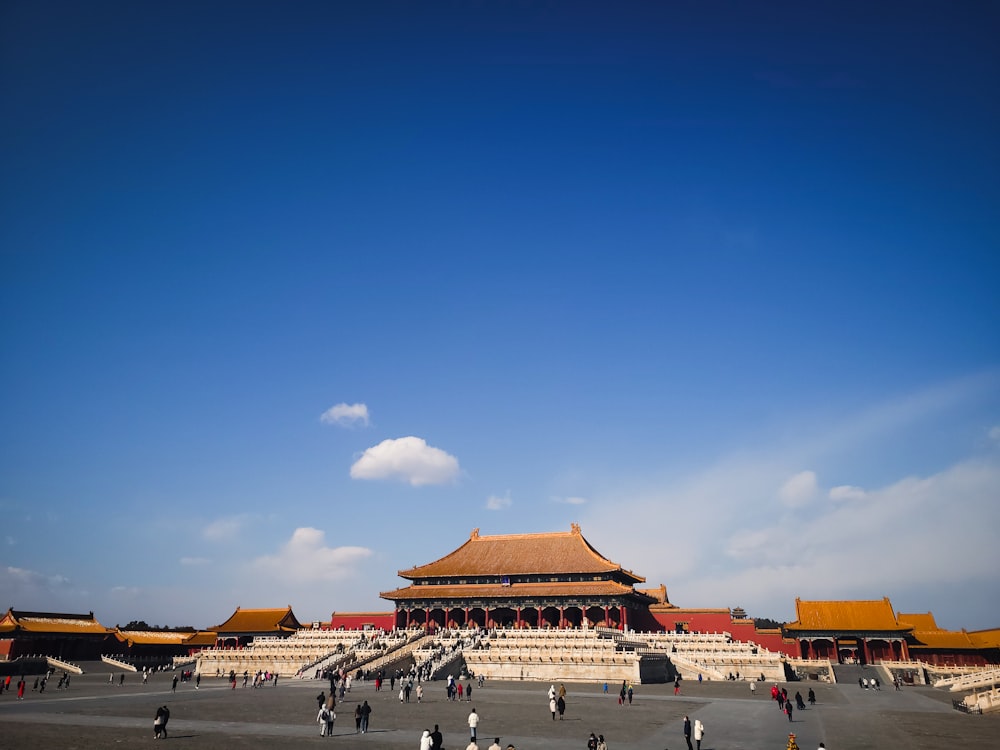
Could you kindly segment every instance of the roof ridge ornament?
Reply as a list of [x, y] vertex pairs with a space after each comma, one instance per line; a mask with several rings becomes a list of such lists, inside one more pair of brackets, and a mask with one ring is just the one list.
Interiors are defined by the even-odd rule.
[[571, 529], [572, 533], [579, 535], [581, 534], [581, 529], [579, 524], [574, 522], [571, 522]]
[[479, 529], [478, 527], [473, 529], [470, 535], [470, 539], [478, 539], [479, 537]]

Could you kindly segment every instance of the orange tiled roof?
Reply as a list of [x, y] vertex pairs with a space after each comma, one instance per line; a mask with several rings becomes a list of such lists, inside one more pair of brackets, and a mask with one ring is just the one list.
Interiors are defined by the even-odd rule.
[[415, 585], [379, 594], [383, 598], [393, 600], [432, 599], [456, 599], [473, 598], [502, 599], [520, 597], [593, 596], [618, 596], [638, 594], [635, 590], [629, 586], [613, 581], [595, 581], [591, 582], [556, 582], [503, 585], [497, 584], [445, 585]]
[[193, 634], [190, 634], [188, 639], [184, 641], [184, 645], [194, 647], [210, 647], [215, 645], [218, 634], [213, 631], [199, 631]]
[[972, 631], [967, 634], [978, 649], [1000, 649], [1000, 628], [986, 630]]
[[960, 631], [950, 631], [942, 629], [938, 626], [932, 613], [922, 614], [898, 614], [899, 622], [913, 626], [912, 638], [915, 642], [910, 644], [910, 648], [919, 649], [923, 648], [942, 649], [981, 649], [1000, 648], [1000, 629], [968, 632], [964, 630]]
[[[187, 645], [193, 637], [198, 636], [199, 632], [185, 631], [128, 631], [119, 629], [115, 632], [115, 636], [119, 641], [127, 642], [131, 645]], [[207, 645], [215, 645], [215, 633], [209, 633], [212, 637]]]
[[221, 634], [230, 633], [253, 633], [292, 632], [303, 627], [295, 617], [290, 606], [280, 609], [243, 609], [238, 607], [232, 616], [225, 622], [210, 629]]
[[892, 605], [887, 597], [880, 600], [826, 601], [804, 601], [796, 599], [797, 620], [786, 625], [785, 629], [791, 631], [895, 631], [904, 632], [913, 629], [908, 625], [898, 622], [893, 612]]
[[656, 605], [663, 606], [670, 608], [675, 607], [669, 601], [667, 594], [666, 586], [662, 583], [659, 587], [652, 589], [635, 589], [639, 592], [653, 599]]
[[940, 630], [932, 613], [899, 613], [898, 618], [899, 622], [912, 626], [914, 630], [925, 631], [935, 631]]
[[938, 629], [934, 630], [915, 631], [912, 635], [913, 641], [909, 645], [910, 649], [932, 648], [937, 649], [973, 649], [977, 648], [965, 631], [949, 631]]
[[398, 572], [400, 576], [408, 579], [482, 575], [523, 575], [584, 573], [589, 574], [618, 572], [637, 583], [645, 580], [604, 557], [593, 548], [582, 535], [578, 525], [573, 524], [570, 532], [481, 536], [478, 529], [474, 530], [467, 541], [453, 552], [431, 563]]
[[8, 633], [18, 631], [29, 633], [38, 633], [106, 635], [114, 631], [102, 625], [95, 619], [92, 612], [86, 615], [80, 614], [54, 613], [19, 611], [9, 609], [0, 622], [0, 632]]

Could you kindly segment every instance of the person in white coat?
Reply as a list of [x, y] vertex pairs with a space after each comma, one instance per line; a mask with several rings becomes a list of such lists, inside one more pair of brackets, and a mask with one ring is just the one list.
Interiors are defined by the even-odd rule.
[[702, 722], [697, 718], [694, 723], [693, 735], [696, 743], [696, 750], [701, 750], [701, 742], [704, 736], [705, 728]]
[[429, 730], [425, 729], [422, 734], [420, 740], [419, 750], [430, 750], [432, 743]]
[[475, 743], [477, 739], [477, 729], [480, 718], [475, 709], [473, 708], [468, 718], [468, 724], [470, 731], [470, 740]]
[[322, 705], [319, 710], [316, 719], [320, 726], [320, 736], [327, 736], [328, 728], [330, 725], [329, 719], [330, 711], [325, 705]]

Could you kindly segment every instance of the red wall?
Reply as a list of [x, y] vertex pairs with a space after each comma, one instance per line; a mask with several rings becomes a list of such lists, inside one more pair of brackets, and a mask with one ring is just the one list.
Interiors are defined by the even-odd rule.
[[322, 627], [331, 629], [362, 630], [367, 627], [389, 631], [394, 629], [395, 612], [364, 613], [332, 613], [330, 623], [324, 623]]
[[758, 632], [752, 622], [733, 621], [728, 611], [705, 611], [676, 609], [665, 612], [650, 613], [664, 630], [674, 630], [677, 623], [686, 623], [688, 632], [716, 633], [729, 632], [734, 640], [754, 643], [770, 651], [798, 655], [798, 649], [794, 642], [784, 643], [780, 633], [771, 631]]

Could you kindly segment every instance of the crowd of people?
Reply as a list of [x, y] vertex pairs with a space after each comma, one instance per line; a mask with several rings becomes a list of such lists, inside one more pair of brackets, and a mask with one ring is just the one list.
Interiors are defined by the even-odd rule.
[[[396, 670], [386, 676], [382, 670], [349, 674], [341, 670], [321, 673], [331, 682], [329, 694], [322, 690], [318, 695], [315, 721], [319, 726], [319, 736], [332, 737], [337, 716], [338, 696], [343, 703], [354, 679], [372, 680], [375, 692], [382, 692], [387, 681], [390, 692], [398, 689], [399, 703], [408, 704], [413, 694], [419, 704], [423, 695], [422, 672], [413, 668], [408, 671]], [[770, 689], [771, 697], [790, 723], [795, 712], [816, 704], [816, 695], [813, 688], [808, 688], [806, 698], [798, 691], [791, 695], [788, 688], [773, 684]], [[449, 675], [443, 680], [447, 700], [472, 702], [474, 676], [462, 674], [458, 677]], [[562, 721], [566, 715], [568, 693], [565, 685], [552, 683], [546, 693], [546, 705], [552, 721]], [[688, 750], [700, 750], [707, 730], [700, 719], [684, 716], [682, 731]], [[374, 709], [367, 699], [355, 703], [353, 711], [355, 733], [367, 734]], [[476, 707], [472, 707], [466, 721], [469, 732], [469, 740], [466, 750], [480, 750], [479, 729], [482, 718]], [[419, 750], [442, 750], [443, 736], [439, 725], [435, 724], [433, 730], [424, 729], [419, 740]], [[170, 710], [165, 704], [156, 708], [154, 719], [154, 739], [166, 739]], [[243, 685], [247, 686], [251, 679], [254, 688], [269, 684], [277, 685], [278, 674], [262, 670], [254, 674], [243, 672]], [[619, 706], [631, 706], [635, 698], [635, 687], [627, 680], [623, 680], [616, 696]], [[608, 750], [608, 744], [603, 733], [590, 732], [586, 740], [587, 750]], [[171, 690], [176, 691], [179, 682], [194, 680], [196, 689], [200, 688], [201, 674], [175, 673], [171, 682]], [[501, 737], [494, 737], [484, 750], [516, 750], [513, 744], [501, 745]], [[32, 690], [44, 692], [48, 679], [54, 674], [51, 669], [36, 679]], [[864, 689], [881, 690], [877, 677], [859, 679], [859, 686]], [[27, 684], [23, 676], [15, 684], [18, 699], [23, 699]], [[113, 672], [109, 676], [109, 684], [122, 686], [125, 676]], [[64, 672], [59, 678], [58, 689], [67, 689], [70, 683], [70, 675]], [[12, 689], [10, 676], [0, 680], [0, 695]], [[232, 670], [228, 675], [221, 675], [235, 687], [238, 677]], [[756, 695], [757, 682], [750, 679], [750, 693]], [[679, 693], [680, 677], [674, 684], [675, 694]], [[485, 682], [479, 677], [475, 684], [481, 689]], [[608, 683], [603, 682], [603, 693], [609, 694]], [[150, 674], [143, 669], [143, 684]]]

